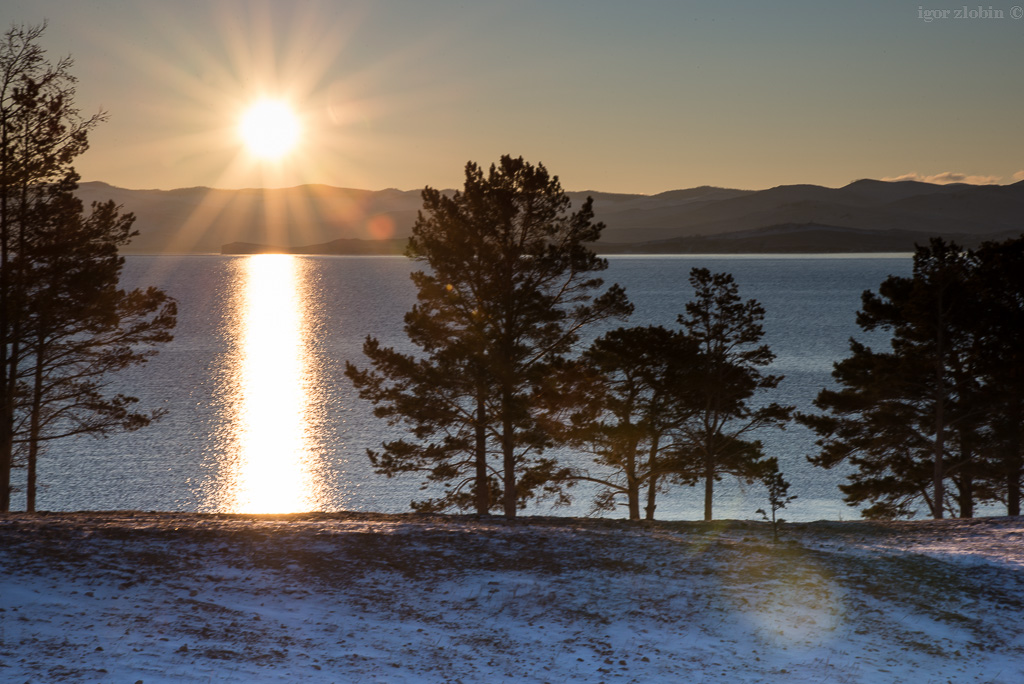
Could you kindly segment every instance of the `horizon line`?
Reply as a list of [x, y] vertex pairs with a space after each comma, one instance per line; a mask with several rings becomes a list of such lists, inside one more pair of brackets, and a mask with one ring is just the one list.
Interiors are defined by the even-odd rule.
[[[958, 181], [942, 183], [910, 178], [859, 178], [840, 186], [820, 185], [813, 183], [795, 183], [783, 184], [756, 189], [739, 188], [711, 185], [702, 185], [674, 188], [654, 193], [624, 192], [591, 188], [579, 190], [565, 189], [565, 193], [586, 194], [622, 195], [640, 197], [654, 197], [670, 193], [704, 189], [754, 193], [785, 187], [816, 187], [828, 189], [842, 189], [864, 181], [890, 184], [911, 183], [938, 187], [959, 186], [979, 187], [992, 186], [1007, 187], [1024, 183], [1024, 180], [1013, 179], [1009, 182], [970, 183], [965, 181]], [[426, 187], [435, 187], [429, 185], [417, 188], [405, 189], [390, 187], [375, 189], [333, 185], [326, 183], [308, 183], [284, 186], [247, 186], [234, 188], [198, 185], [167, 188], [141, 187], [135, 188], [118, 185], [102, 180], [80, 180], [78, 185], [98, 184], [121, 190], [140, 192], [172, 192], [186, 190], [204, 190], [230, 192], [275, 191], [284, 191], [315, 187], [349, 191], [374, 193], [391, 191], [401, 193], [420, 192]], [[448, 188], [434, 188], [444, 192], [455, 192], [460, 188], [450, 187]]]

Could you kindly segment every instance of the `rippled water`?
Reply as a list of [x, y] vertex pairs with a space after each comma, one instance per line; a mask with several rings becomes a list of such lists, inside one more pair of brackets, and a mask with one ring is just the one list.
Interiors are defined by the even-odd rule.
[[[262, 255], [247, 257], [191, 256], [127, 257], [126, 285], [160, 285], [179, 301], [179, 323], [175, 339], [150, 364], [121, 378], [123, 390], [140, 397], [145, 405], [167, 408], [167, 418], [141, 431], [102, 440], [80, 439], [53, 444], [41, 463], [39, 505], [42, 510], [115, 509], [256, 512], [327, 510], [405, 511], [420, 490], [417, 478], [385, 478], [372, 474], [365, 453], [389, 433], [355, 394], [342, 373], [346, 358], [362, 364], [361, 343], [370, 333], [389, 345], [410, 349], [402, 331], [402, 317], [416, 299], [408, 275], [414, 266], [402, 257], [305, 257]], [[845, 355], [850, 335], [865, 339], [853, 322], [862, 290], [876, 288], [887, 275], [910, 273], [910, 257], [657, 257], [612, 257], [606, 280], [623, 284], [637, 309], [631, 322], [673, 325], [691, 292], [686, 278], [693, 265], [734, 273], [743, 296], [758, 298], [767, 309], [766, 340], [779, 357], [772, 371], [787, 376], [773, 399], [807, 409], [819, 389], [828, 383], [832, 363]], [[763, 435], [769, 453], [777, 457], [798, 498], [784, 513], [791, 520], [856, 517], [857, 513], [843, 504], [837, 488], [843, 473], [812, 468], [804, 457], [814, 451], [811, 433], [796, 425], [785, 432]], [[715, 516], [749, 518], [764, 504], [762, 488], [724, 481], [717, 486]], [[702, 489], [680, 486], [661, 496], [657, 513], [663, 519], [702, 518]], [[571, 508], [532, 507], [528, 513], [588, 514], [592, 493], [580, 486]]]

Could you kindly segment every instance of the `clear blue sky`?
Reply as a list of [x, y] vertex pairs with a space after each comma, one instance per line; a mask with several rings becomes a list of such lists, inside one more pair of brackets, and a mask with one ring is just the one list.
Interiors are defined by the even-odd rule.
[[[462, 168], [468, 159], [488, 164], [505, 152], [544, 162], [570, 189], [649, 193], [704, 184], [755, 189], [796, 182], [838, 186], [860, 178], [916, 177], [1005, 183], [1024, 178], [1024, 19], [1015, 18], [1014, 4], [988, 4], [1004, 17], [924, 20], [921, 10], [964, 7], [915, 2], [612, 2], [559, 0], [520, 2], [414, 0], [254, 2], [3, 0], [1, 24], [50, 22], [43, 43], [55, 57], [70, 53], [76, 60], [79, 106], [88, 113], [103, 107], [111, 119], [92, 135], [92, 149], [77, 163], [83, 178], [133, 188], [280, 186], [313, 183], [372, 189], [461, 186]], [[300, 146], [277, 163], [258, 162], [246, 154], [235, 129], [245, 105], [262, 95], [283, 98], [298, 112], [303, 128]]]

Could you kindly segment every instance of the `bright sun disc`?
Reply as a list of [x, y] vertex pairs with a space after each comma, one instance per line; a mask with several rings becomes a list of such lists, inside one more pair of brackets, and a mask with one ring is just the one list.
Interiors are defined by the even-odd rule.
[[283, 102], [272, 100], [263, 100], [252, 105], [243, 115], [240, 126], [240, 135], [247, 149], [255, 156], [267, 159], [278, 159], [293, 149], [299, 138], [300, 127], [298, 119], [292, 110]]

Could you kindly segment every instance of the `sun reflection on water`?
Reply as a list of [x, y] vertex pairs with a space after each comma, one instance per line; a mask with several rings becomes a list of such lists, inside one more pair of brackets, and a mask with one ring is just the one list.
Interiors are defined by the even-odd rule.
[[243, 513], [284, 513], [319, 509], [321, 484], [316, 451], [310, 428], [311, 400], [311, 365], [304, 332], [303, 282], [299, 260], [289, 255], [258, 255], [246, 259], [244, 269], [245, 290], [239, 318], [233, 332], [238, 338], [240, 352], [236, 366], [232, 370], [235, 390], [233, 399], [235, 435], [230, 473], [223, 483], [217, 509]]

